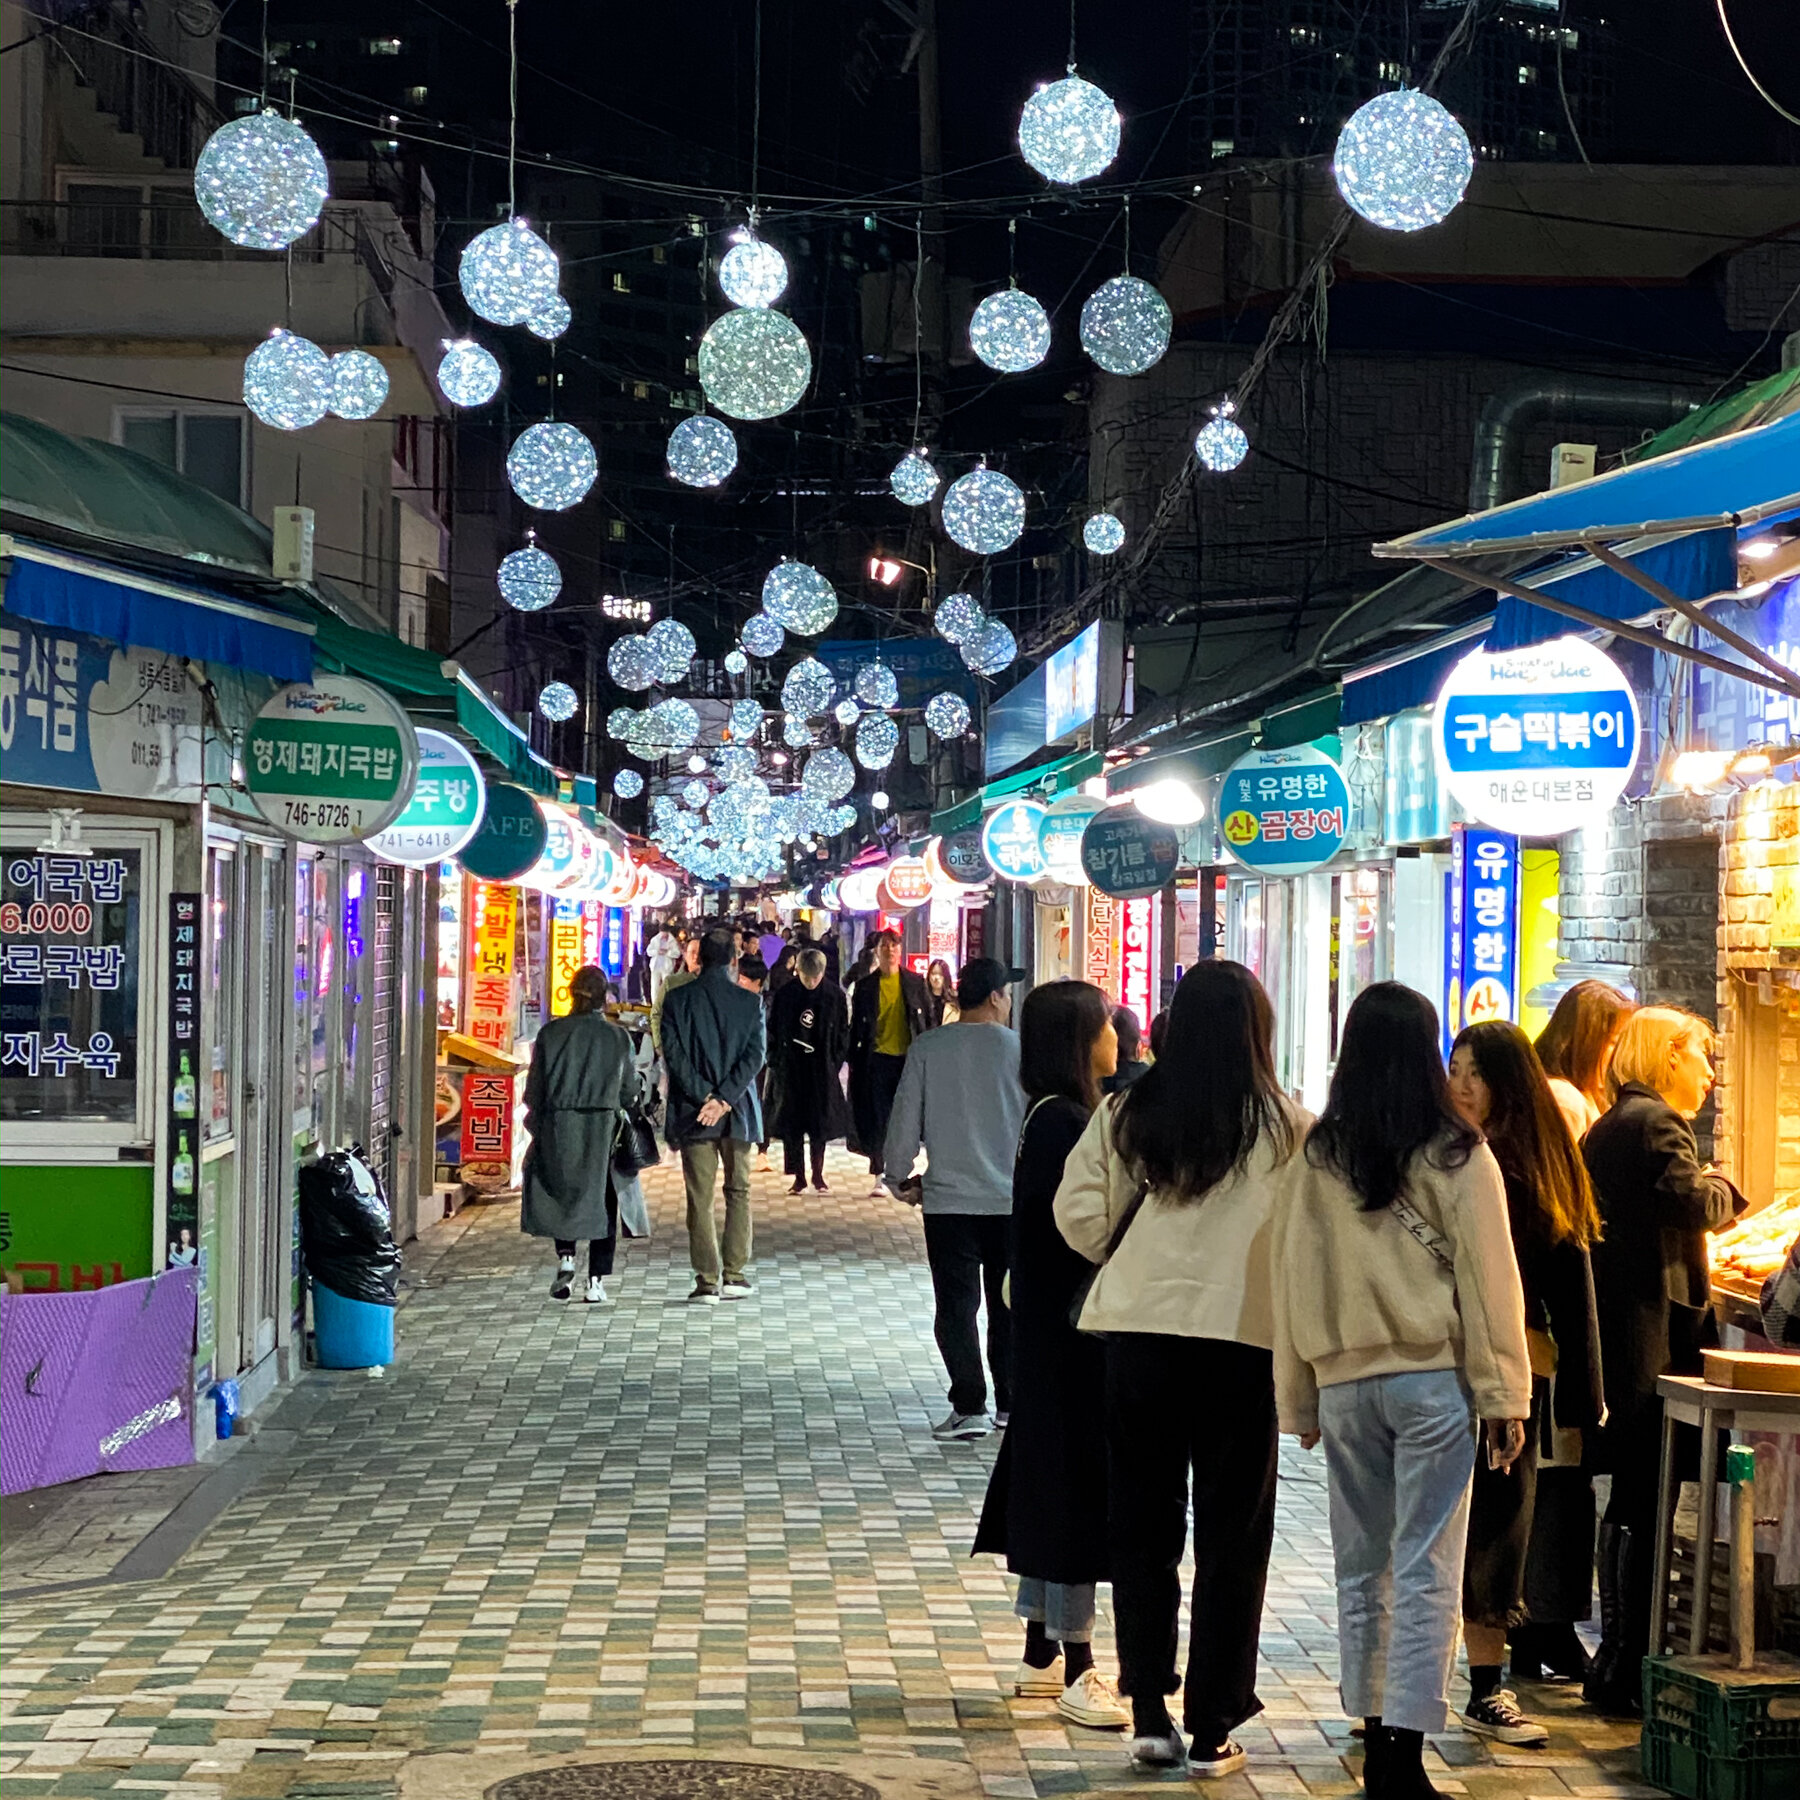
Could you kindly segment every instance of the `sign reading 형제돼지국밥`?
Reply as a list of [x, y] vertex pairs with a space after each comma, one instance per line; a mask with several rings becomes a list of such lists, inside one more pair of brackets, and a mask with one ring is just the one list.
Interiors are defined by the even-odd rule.
[[1221, 834], [1237, 859], [1250, 869], [1274, 875], [1295, 875], [1319, 868], [1341, 850], [1348, 826], [1349, 792], [1338, 764], [1315, 745], [1303, 745], [1280, 749], [1252, 751], [1235, 761], [1222, 780], [1218, 810]]
[[419, 747], [412, 721], [391, 695], [353, 676], [327, 676], [283, 687], [264, 704], [248, 736], [244, 756], [246, 786], [262, 817], [289, 835], [314, 843], [335, 843], [370, 838], [397, 820], [406, 808], [419, 767]]
[[1127, 809], [1113, 808], [1090, 819], [1082, 839], [1081, 861], [1091, 883], [1121, 900], [1158, 893], [1174, 876], [1179, 860], [1179, 844], [1176, 830]]
[[1047, 809], [1035, 801], [1016, 799], [1004, 802], [983, 822], [981, 843], [982, 852], [990, 868], [1001, 878], [1017, 882], [1031, 882], [1046, 873], [1039, 843], [1039, 827]]
[[416, 733], [419, 746], [419, 769], [409, 801], [395, 823], [368, 839], [371, 850], [387, 860], [408, 865], [424, 866], [455, 856], [475, 836], [485, 812], [486, 784], [472, 755], [464, 746], [444, 733], [422, 727]]

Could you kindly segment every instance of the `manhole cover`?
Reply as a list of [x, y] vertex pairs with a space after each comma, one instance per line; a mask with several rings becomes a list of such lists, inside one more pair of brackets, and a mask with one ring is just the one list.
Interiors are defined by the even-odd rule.
[[634, 1760], [566, 1766], [527, 1773], [502, 1782], [488, 1791], [488, 1800], [881, 1800], [876, 1788], [835, 1773], [725, 1762]]

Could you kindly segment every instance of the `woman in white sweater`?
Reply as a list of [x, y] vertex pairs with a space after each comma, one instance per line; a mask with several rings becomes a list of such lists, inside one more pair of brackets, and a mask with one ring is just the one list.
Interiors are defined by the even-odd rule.
[[1450, 1107], [1435, 1008], [1413, 989], [1385, 981], [1362, 991], [1349, 1011], [1326, 1107], [1281, 1182], [1274, 1222], [1275, 1370], [1281, 1429], [1326, 1449], [1339, 1614], [1340, 1686], [1344, 1710], [1366, 1720], [1365, 1788], [1370, 1800], [1431, 1800], [1437, 1793], [1422, 1769], [1423, 1734], [1443, 1731], [1456, 1641], [1478, 1418], [1484, 1421], [1490, 1467], [1508, 1469], [1522, 1451], [1532, 1392], [1522, 1289], [1511, 1239], [1503, 1179], [1491, 1151]]
[[[1129, 1089], [1096, 1111], [1067, 1163], [1053, 1206], [1057, 1226], [1073, 1250], [1101, 1265], [1079, 1317], [1081, 1329], [1105, 1333], [1109, 1538], [1121, 1694], [1132, 1701], [1134, 1762], [1146, 1766], [1187, 1765], [1203, 1778], [1229, 1775], [1245, 1763], [1232, 1729], [1262, 1709], [1254, 1687], [1260, 1618], [1274, 1523], [1277, 1439], [1271, 1354], [1270, 1224], [1276, 1174], [1297, 1148], [1308, 1118], [1280, 1093], [1273, 1066], [1271, 1004], [1252, 972], [1235, 962], [1205, 961], [1190, 971], [1176, 989], [1159, 1058]], [[1165, 1701], [1175, 1691], [1180, 1565], [1186, 1544], [1189, 1470], [1193, 1475], [1195, 1573], [1183, 1708], [1191, 1759]]]

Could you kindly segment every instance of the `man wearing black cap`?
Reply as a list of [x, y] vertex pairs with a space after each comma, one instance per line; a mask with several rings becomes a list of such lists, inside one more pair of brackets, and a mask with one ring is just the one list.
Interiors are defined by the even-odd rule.
[[909, 1049], [887, 1129], [884, 1159], [887, 1183], [899, 1192], [923, 1146], [928, 1156], [921, 1188], [926, 1244], [935, 1297], [935, 1338], [949, 1374], [950, 1414], [933, 1429], [940, 1441], [979, 1438], [992, 1429], [977, 1323], [984, 1292], [987, 1305], [987, 1359], [998, 1423], [1004, 1425], [1010, 1406], [1009, 1320], [1000, 1289], [1007, 1270], [1013, 1163], [1024, 1117], [1017, 1036], [1009, 1027], [1012, 985], [1026, 973], [991, 958], [974, 958], [963, 966], [957, 985], [960, 1020], [916, 1037]]

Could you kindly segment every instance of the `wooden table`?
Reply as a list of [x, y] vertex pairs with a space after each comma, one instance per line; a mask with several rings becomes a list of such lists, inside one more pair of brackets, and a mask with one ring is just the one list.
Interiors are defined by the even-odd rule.
[[1698, 1376], [1660, 1376], [1657, 1387], [1664, 1403], [1650, 1639], [1652, 1654], [1664, 1654], [1667, 1625], [1668, 1587], [1672, 1555], [1673, 1519], [1680, 1486], [1676, 1474], [1676, 1427], [1685, 1423], [1701, 1430], [1701, 1447], [1694, 1603], [1688, 1654], [1703, 1655], [1709, 1627], [1718, 1473], [1718, 1432], [1725, 1430], [1752, 1431], [1800, 1438], [1800, 1393], [1774, 1393], [1714, 1386]]

